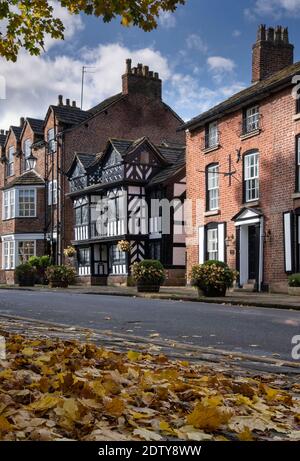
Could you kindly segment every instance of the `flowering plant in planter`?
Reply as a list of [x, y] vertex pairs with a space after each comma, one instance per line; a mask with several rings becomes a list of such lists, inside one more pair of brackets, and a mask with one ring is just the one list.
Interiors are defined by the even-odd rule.
[[67, 288], [69, 285], [74, 283], [75, 281], [76, 276], [76, 272], [72, 267], [63, 265], [59, 266], [55, 265], [47, 268], [46, 273], [47, 280], [48, 280], [51, 287], [54, 288], [59, 287], [63, 288]]
[[132, 275], [133, 279], [137, 282], [137, 288], [139, 292], [159, 292], [160, 286], [164, 281], [166, 276], [164, 268], [160, 261], [154, 260], [145, 260], [143, 261], [134, 263], [131, 267]]
[[131, 249], [131, 244], [130, 242], [125, 240], [122, 240], [118, 242], [117, 246], [119, 250], [119, 251], [127, 253], [129, 253]]
[[192, 285], [198, 288], [199, 292], [199, 295], [203, 293], [204, 295], [209, 297], [218, 296], [225, 296], [228, 288], [232, 287], [235, 280], [237, 276], [237, 272], [229, 268], [227, 264], [219, 261], [208, 261], [201, 265], [197, 265], [193, 267], [190, 275], [191, 279]]
[[67, 257], [71, 258], [75, 256], [77, 252], [75, 248], [73, 246], [69, 246], [65, 249], [64, 250], [64, 256]]
[[50, 256], [46, 255], [38, 257], [39, 256], [33, 256], [29, 258], [28, 262], [36, 271], [36, 283], [40, 283], [41, 284], [46, 285], [48, 282], [46, 278], [46, 270], [51, 264], [51, 260]]

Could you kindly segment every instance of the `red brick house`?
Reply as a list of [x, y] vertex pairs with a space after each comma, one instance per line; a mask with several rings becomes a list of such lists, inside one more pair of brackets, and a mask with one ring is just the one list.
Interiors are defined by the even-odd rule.
[[[294, 82], [300, 82], [300, 62], [293, 64], [293, 45], [289, 44], [288, 30], [281, 27], [275, 29], [260, 25], [256, 42], [253, 47], [252, 85], [206, 112], [191, 120], [183, 126], [187, 134], [187, 198], [192, 200], [194, 205], [193, 216], [194, 235], [187, 242], [188, 272], [194, 264], [211, 259], [227, 261], [229, 265], [239, 271], [239, 285], [245, 289], [283, 291], [287, 289], [287, 275], [300, 270], [300, 103], [296, 96], [297, 88]], [[196, 215], [196, 201], [201, 212]]]
[[0, 282], [5, 283], [14, 283], [14, 270], [17, 264], [31, 255], [49, 253], [56, 262], [61, 263], [63, 259], [63, 250], [73, 238], [73, 201], [66, 195], [69, 191], [69, 183], [66, 174], [70, 167], [76, 152], [87, 153], [101, 152], [105, 147], [108, 139], [112, 137], [132, 139], [147, 136], [151, 142], [158, 144], [165, 142], [185, 144], [185, 133], [177, 131], [182, 123], [181, 118], [168, 106], [162, 101], [162, 82], [157, 74], [140, 64], [135, 68], [131, 68], [131, 60], [127, 60], [125, 73], [122, 78], [122, 91], [86, 111], [76, 107], [76, 103], [59, 96], [57, 105], [50, 105], [44, 120], [22, 119], [19, 127], [10, 127], [9, 131], [0, 133], [1, 162], [0, 167], [0, 204], [2, 212], [0, 223]]

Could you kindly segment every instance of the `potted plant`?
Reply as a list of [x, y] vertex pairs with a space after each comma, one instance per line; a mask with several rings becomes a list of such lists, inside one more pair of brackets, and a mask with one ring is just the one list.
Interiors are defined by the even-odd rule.
[[47, 268], [46, 272], [46, 276], [49, 283], [50, 287], [55, 288], [67, 288], [71, 284], [75, 282], [76, 275], [76, 271], [72, 267], [63, 265], [59, 266], [55, 265]]
[[224, 297], [226, 294], [226, 290], [233, 286], [233, 283], [237, 276], [237, 272], [229, 268], [227, 264], [219, 261], [208, 261], [201, 265], [197, 265], [192, 268], [191, 275], [191, 281], [193, 286], [197, 287], [199, 293], [199, 297], [203, 295], [203, 294], [208, 297]]
[[46, 270], [51, 264], [51, 260], [50, 256], [44, 255], [44, 256], [37, 257], [39, 256], [33, 256], [29, 258], [28, 262], [36, 271], [36, 283], [43, 284], [41, 285], [46, 285], [48, 282], [46, 276]]
[[65, 256], [69, 258], [73, 258], [76, 254], [77, 253], [76, 248], [70, 245], [69, 247], [68, 245], [68, 247], [64, 249], [64, 256]]
[[165, 281], [165, 271], [163, 266], [160, 261], [154, 260], [145, 260], [143, 261], [134, 263], [131, 267], [132, 275], [137, 284], [137, 288], [138, 292], [159, 292], [161, 284]]
[[125, 240], [122, 240], [118, 242], [117, 246], [119, 251], [127, 253], [129, 253], [131, 249], [131, 244], [130, 242]]
[[24, 287], [34, 286], [35, 284], [36, 276], [36, 272], [35, 268], [31, 266], [28, 262], [25, 262], [16, 267], [16, 272], [15, 270], [16, 276], [17, 281], [19, 285], [19, 286]]
[[300, 275], [299, 273], [297, 274], [293, 274], [289, 276], [288, 281], [288, 286], [289, 286], [288, 290], [288, 294], [294, 296], [299, 296], [300, 294]]

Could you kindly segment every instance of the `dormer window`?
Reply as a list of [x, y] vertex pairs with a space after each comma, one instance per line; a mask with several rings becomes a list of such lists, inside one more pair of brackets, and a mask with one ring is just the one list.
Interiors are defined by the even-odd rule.
[[7, 168], [7, 176], [13, 176], [14, 174], [14, 162], [15, 148], [14, 146], [10, 146], [8, 150]]
[[256, 131], [260, 129], [260, 117], [259, 106], [253, 106], [248, 108], [244, 111], [243, 118], [243, 134], [248, 134]]
[[217, 122], [214, 122], [207, 124], [205, 132], [205, 149], [215, 148], [218, 147], [219, 143], [219, 137], [218, 124]]
[[56, 145], [55, 136], [55, 132], [54, 128], [50, 128], [47, 133], [48, 151], [49, 153], [53, 153], [56, 152]]
[[31, 152], [31, 144], [32, 144], [30, 139], [26, 139], [24, 142], [23, 146], [24, 160], [24, 171], [28, 171], [30, 168], [30, 167], [28, 160], [29, 156], [30, 158]]

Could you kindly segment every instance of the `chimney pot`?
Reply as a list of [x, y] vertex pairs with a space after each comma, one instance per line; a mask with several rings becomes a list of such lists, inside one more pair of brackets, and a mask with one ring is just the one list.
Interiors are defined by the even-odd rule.
[[258, 41], [265, 41], [266, 39], [266, 25], [262, 24], [258, 27], [257, 40]]
[[154, 78], [157, 79], [159, 79], [159, 73], [155, 72], [154, 74]]
[[66, 100], [66, 106], [70, 106], [70, 100], [68, 97]]
[[143, 73], [143, 66], [140, 62], [137, 67], [138, 73], [138, 75], [142, 75]]
[[21, 117], [20, 120], [20, 127], [24, 127], [23, 126], [25, 122], [25, 118], [23, 117]]
[[154, 72], [153, 71], [149, 71], [149, 77], [152, 78], [153, 78], [154, 74]]
[[149, 66], [144, 66], [143, 69], [143, 75], [146, 77], [150, 76], [149, 75]]
[[285, 44], [289, 44], [289, 37], [288, 28], [283, 28], [282, 36], [283, 40], [283, 41]]
[[72, 102], [72, 107], [76, 108], [76, 102], [74, 99]]
[[268, 27], [267, 34], [267, 40], [271, 42], [274, 42], [274, 28], [270, 27], [269, 29]]
[[63, 95], [58, 95], [58, 105], [61, 106], [63, 105]]
[[132, 60], [130, 59], [126, 59], [126, 74], [130, 74], [131, 72], [131, 68]]
[[275, 30], [275, 41], [277, 42], [281, 42], [282, 40], [282, 28], [281, 26], [277, 26]]

